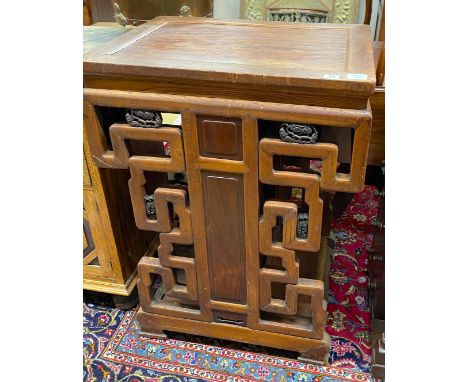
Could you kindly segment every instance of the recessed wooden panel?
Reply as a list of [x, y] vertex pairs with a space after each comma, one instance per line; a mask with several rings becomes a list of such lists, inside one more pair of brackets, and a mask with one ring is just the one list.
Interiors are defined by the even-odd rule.
[[245, 270], [244, 212], [243, 191], [243, 180], [241, 175], [235, 175], [202, 171], [204, 208], [209, 269], [211, 297], [215, 300], [244, 303], [246, 299]]
[[242, 160], [242, 127], [240, 119], [236, 119], [217, 117], [198, 116], [197, 119], [197, 125], [200, 155], [206, 157], [221, 158], [235, 160]]

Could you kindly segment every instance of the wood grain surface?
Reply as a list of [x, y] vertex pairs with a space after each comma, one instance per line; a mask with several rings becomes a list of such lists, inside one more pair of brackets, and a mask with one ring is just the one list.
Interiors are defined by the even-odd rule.
[[370, 95], [375, 87], [375, 71], [373, 65], [373, 53], [369, 25], [324, 24], [316, 25], [309, 24], [211, 20], [201, 18], [159, 17], [87, 53], [84, 59], [84, 75], [105, 73], [124, 76], [164, 77], [191, 80], [218, 81], [231, 84], [247, 83], [260, 85], [295, 86], [335, 91], [340, 90], [362, 95]]

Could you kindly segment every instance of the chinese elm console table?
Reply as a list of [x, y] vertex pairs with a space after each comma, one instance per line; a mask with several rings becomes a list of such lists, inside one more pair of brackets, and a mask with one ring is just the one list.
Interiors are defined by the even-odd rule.
[[[158, 257], [142, 257], [138, 266], [139, 275], [138, 288], [141, 306], [137, 316], [144, 336], [165, 337], [164, 331], [182, 332], [298, 351], [301, 359], [328, 362], [329, 338], [325, 331], [326, 313], [323, 281], [309, 272], [310, 259], [320, 255], [324, 194], [334, 192], [359, 192], [363, 188], [371, 128], [369, 97], [376, 85], [369, 27], [363, 25], [301, 24], [207, 20], [196, 18], [162, 17], [153, 20], [86, 54], [84, 61], [84, 110], [86, 134], [94, 163], [99, 167], [116, 171], [129, 170], [129, 188], [136, 225], [141, 230], [159, 233]], [[352, 138], [350, 162], [345, 168], [339, 164], [340, 145], [326, 139], [330, 131], [347, 133]], [[169, 123], [165, 115], [179, 115], [178, 123]]]

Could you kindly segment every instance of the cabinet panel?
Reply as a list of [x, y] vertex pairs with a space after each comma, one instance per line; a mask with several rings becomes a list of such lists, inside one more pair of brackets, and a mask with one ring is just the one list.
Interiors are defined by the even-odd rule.
[[213, 299], [244, 303], [246, 299], [245, 272], [245, 253], [243, 199], [243, 183], [242, 176], [207, 172], [202, 172], [204, 204], [207, 246], [211, 294]]
[[222, 158], [234, 160], [242, 160], [242, 144], [241, 123], [240, 119], [232, 119], [217, 117], [201, 117], [197, 117], [198, 131], [198, 136], [201, 156], [208, 157]]
[[85, 276], [93, 276], [111, 278], [113, 275], [112, 268], [109, 260], [106, 255], [106, 239], [103, 233], [102, 223], [95, 195], [92, 190], [83, 189], [83, 196], [84, 200], [83, 217], [84, 220], [83, 225], [84, 244], [83, 253], [83, 270]]

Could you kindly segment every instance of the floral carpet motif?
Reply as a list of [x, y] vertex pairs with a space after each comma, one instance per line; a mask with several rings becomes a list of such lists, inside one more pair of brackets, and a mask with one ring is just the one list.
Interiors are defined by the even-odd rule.
[[331, 337], [330, 366], [317, 366], [296, 361], [294, 353], [281, 350], [189, 335], [172, 333], [168, 339], [138, 338], [139, 326], [135, 318], [136, 309], [124, 311], [96, 304], [84, 303], [83, 368], [83, 379], [87, 382], [115, 381], [134, 382], [191, 382], [214, 381], [239, 382], [244, 381], [298, 382], [375, 381], [369, 374], [371, 348], [369, 343], [370, 331], [370, 314], [368, 304], [367, 288], [368, 278], [366, 270], [368, 261], [368, 251], [372, 243], [371, 222], [377, 215], [378, 199], [374, 194], [375, 187], [366, 186], [365, 190], [355, 196], [342, 215], [331, 228], [336, 243], [332, 256], [329, 285], [327, 331]]

